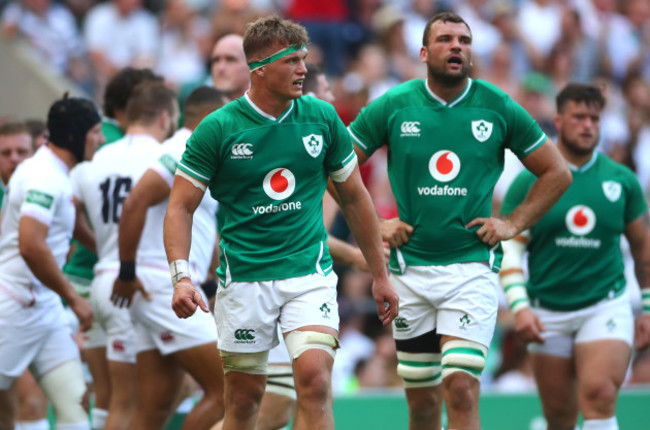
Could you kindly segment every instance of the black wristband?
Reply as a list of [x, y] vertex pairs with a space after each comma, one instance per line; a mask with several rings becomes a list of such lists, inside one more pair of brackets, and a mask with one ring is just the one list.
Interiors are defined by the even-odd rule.
[[120, 280], [127, 281], [132, 281], [136, 278], [135, 271], [135, 262], [131, 261], [120, 261], [120, 269], [118, 277]]

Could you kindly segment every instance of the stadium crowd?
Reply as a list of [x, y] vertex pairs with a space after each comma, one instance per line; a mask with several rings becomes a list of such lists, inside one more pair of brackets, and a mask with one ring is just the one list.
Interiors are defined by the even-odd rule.
[[[356, 119], [361, 109], [396, 85], [414, 79], [426, 79], [426, 70], [419, 62], [423, 28], [430, 17], [441, 11], [454, 11], [464, 18], [473, 32], [473, 62], [470, 77], [489, 81], [513, 98], [535, 119], [546, 135], [555, 140], [555, 95], [570, 82], [591, 83], [601, 89], [607, 102], [601, 114], [598, 150], [635, 172], [647, 202], [650, 198], [650, 0], [332, 0], [321, 2], [302, 0], [10, 0], [0, 0], [2, 36], [10, 40], [20, 38], [28, 41], [34, 56], [54, 73], [72, 79], [103, 111], [104, 124], [120, 125], [127, 100], [117, 107], [113, 98], [106, 98], [116, 77], [126, 70], [147, 69], [147, 79], [162, 81], [177, 96], [181, 106], [196, 89], [205, 85], [217, 87], [226, 102], [240, 96], [249, 84], [235, 81], [249, 70], [236, 70], [238, 50], [217, 53], [218, 42], [244, 33], [247, 23], [274, 13], [305, 25], [310, 39], [308, 62], [320, 65], [328, 79], [336, 111], [346, 126]], [[340, 321], [340, 345], [332, 372], [333, 395], [355, 393], [375, 389], [403, 389], [403, 380], [397, 373], [398, 360], [390, 326], [385, 327], [377, 320], [375, 303], [371, 295], [372, 276], [361, 267], [335, 263]], [[481, 381], [481, 389], [514, 392], [536, 389], [526, 346], [514, 335], [514, 320], [501, 290], [497, 326]], [[48, 135], [45, 112], [34, 112], [31, 118], [0, 117], [0, 175], [5, 186], [17, 164], [43, 144]], [[397, 216], [397, 208], [386, 171], [388, 152], [383, 146], [361, 168], [361, 175], [380, 216], [388, 220]], [[498, 215], [509, 184], [524, 167], [511, 152], [506, 154], [504, 173], [494, 191], [493, 212]], [[634, 352], [624, 385], [650, 384], [650, 349]], [[343, 215], [326, 205], [325, 223], [332, 236], [354, 244]], [[635, 314], [642, 312], [640, 287], [635, 279], [630, 251], [624, 241], [627, 285]], [[21, 154], [3, 149], [3, 144], [17, 134], [30, 142]], [[218, 73], [224, 74], [224, 81], [233, 78], [230, 84], [217, 85]], [[230, 63], [231, 71], [218, 72], [220, 62]]]

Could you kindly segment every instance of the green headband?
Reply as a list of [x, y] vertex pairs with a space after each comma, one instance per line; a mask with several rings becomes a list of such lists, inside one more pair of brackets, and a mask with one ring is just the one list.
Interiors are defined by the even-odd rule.
[[308, 50], [305, 44], [300, 45], [296, 44], [283, 49], [272, 55], [264, 59], [258, 61], [250, 62], [249, 67], [251, 72], [272, 62], [298, 51]]

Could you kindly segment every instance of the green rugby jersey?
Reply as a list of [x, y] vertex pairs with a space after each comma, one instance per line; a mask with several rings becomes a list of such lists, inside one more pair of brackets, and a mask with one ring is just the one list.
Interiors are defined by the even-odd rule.
[[[529, 278], [526, 286], [532, 303], [552, 310], [565, 311], [581, 309], [597, 302], [608, 296], [613, 297], [625, 289], [624, 265], [620, 247], [620, 237], [628, 223], [635, 220], [647, 210], [640, 184], [632, 171], [602, 154], [596, 152], [593, 158], [579, 169], [571, 165], [573, 183], [546, 215], [531, 228], [528, 263]], [[514, 181], [507, 192], [502, 208], [504, 214], [510, 213], [526, 196], [535, 179], [533, 174], [525, 170]]]
[[313, 97], [303, 97], [292, 101], [289, 107], [276, 119], [257, 108], [246, 95], [205, 117], [192, 135], [178, 168], [195, 179], [208, 184], [211, 195], [220, 203], [225, 218], [220, 228], [222, 256], [218, 274], [223, 283], [229, 280], [247, 282], [283, 279], [315, 273], [328, 274], [332, 269], [332, 262], [326, 245], [327, 235], [322, 218], [322, 200], [329, 173], [334, 179], [346, 177], [357, 162], [347, 131], [331, 105]]
[[[93, 278], [93, 268], [98, 259], [96, 254], [89, 250], [73, 238], [72, 243], [74, 250], [70, 256], [63, 269], [63, 273], [71, 280], [80, 285], [85, 285], [89, 286]], [[124, 136], [124, 131], [120, 129], [116, 121], [106, 118], [102, 118], [101, 128], [106, 140], [102, 146], [116, 141], [120, 139]]]
[[400, 219], [414, 227], [414, 232], [408, 243], [397, 250], [392, 250], [389, 268], [393, 273], [402, 273], [406, 265], [439, 265], [475, 261], [487, 261], [494, 270], [498, 270], [501, 258], [500, 246], [491, 247], [481, 242], [476, 233], [478, 227], [468, 230], [464, 226], [475, 217], [489, 217], [491, 213], [493, 189], [503, 169], [504, 151], [508, 147], [520, 158], [527, 156], [543, 144], [547, 137], [528, 113], [506, 94], [494, 86], [483, 81], [470, 79], [464, 91], [455, 99], [447, 103], [432, 92], [424, 80], [413, 80], [395, 87], [363, 109], [349, 129], [356, 145], [369, 155], [383, 145], [388, 145], [388, 173], [392, 189], [396, 199]]

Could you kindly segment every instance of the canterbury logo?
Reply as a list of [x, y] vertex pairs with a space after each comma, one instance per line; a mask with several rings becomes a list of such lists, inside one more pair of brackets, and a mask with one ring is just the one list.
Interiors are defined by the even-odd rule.
[[420, 123], [419, 121], [415, 121], [411, 122], [407, 121], [401, 124], [401, 128], [400, 129], [403, 137], [404, 136], [419, 136], [420, 130]]
[[238, 340], [254, 340], [255, 338], [256, 337], [252, 334], [256, 331], [253, 329], [237, 329], [234, 334], [235, 338]]
[[248, 149], [253, 145], [250, 143], [239, 143], [234, 145], [233, 146], [231, 150], [232, 154], [238, 156], [249, 156], [253, 155], [252, 149]]

